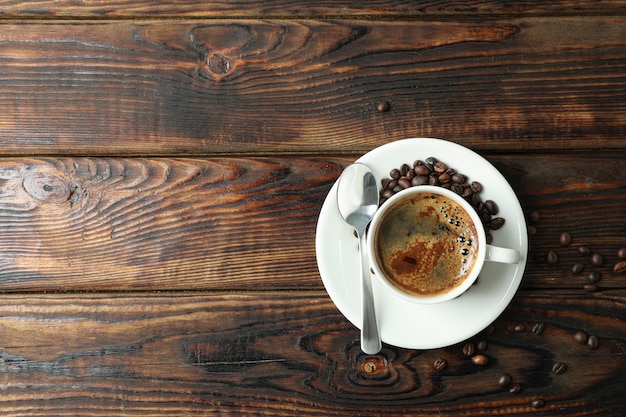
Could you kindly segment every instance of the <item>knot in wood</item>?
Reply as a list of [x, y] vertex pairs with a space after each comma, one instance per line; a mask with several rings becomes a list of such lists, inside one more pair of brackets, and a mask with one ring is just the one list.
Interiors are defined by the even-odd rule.
[[43, 171], [35, 171], [27, 173], [23, 181], [23, 187], [27, 193], [37, 200], [50, 203], [59, 204], [66, 202], [71, 198], [71, 187], [69, 181], [60, 175], [54, 173]]
[[373, 356], [362, 356], [359, 361], [359, 373], [365, 378], [373, 378], [377, 379], [382, 378], [386, 378], [390, 372], [387, 368], [387, 362], [384, 357], [377, 355]]
[[230, 62], [227, 58], [220, 54], [216, 53], [209, 58], [207, 62], [209, 68], [212, 72], [216, 74], [221, 75], [228, 73], [230, 69]]

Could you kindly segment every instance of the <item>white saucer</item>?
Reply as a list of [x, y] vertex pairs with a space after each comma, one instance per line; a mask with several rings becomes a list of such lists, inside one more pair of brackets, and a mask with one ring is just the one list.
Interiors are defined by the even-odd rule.
[[[372, 276], [372, 281], [378, 322], [382, 339], [385, 343], [399, 347], [417, 349], [432, 349], [448, 346], [471, 338], [490, 324], [500, 315], [512, 299], [520, 284], [527, 260], [528, 244], [526, 224], [521, 206], [513, 190], [499, 171], [485, 159], [461, 145], [439, 139], [415, 138], [392, 142], [375, 149], [358, 159], [372, 170], [380, 187], [380, 179], [389, 176], [389, 172], [405, 163], [411, 165], [414, 160], [433, 156], [459, 172], [469, 176], [469, 181], [479, 181], [483, 186], [481, 197], [483, 201], [491, 199], [499, 206], [499, 215], [507, 220], [502, 228], [492, 232], [494, 245], [517, 249], [520, 253], [520, 262], [514, 265], [490, 263], [486, 262], [477, 283], [461, 297], [444, 303], [429, 305], [422, 305], [402, 300], [395, 296]], [[316, 230], [316, 253], [319, 271], [324, 285], [329, 295], [342, 314], [357, 327], [361, 327], [360, 289], [358, 241], [353, 234], [353, 229], [343, 221], [338, 211], [336, 195], [337, 183], [335, 183], [322, 206]]]

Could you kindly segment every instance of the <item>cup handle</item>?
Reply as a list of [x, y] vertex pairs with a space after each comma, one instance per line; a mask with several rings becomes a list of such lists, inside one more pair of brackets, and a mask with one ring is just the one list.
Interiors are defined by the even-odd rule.
[[487, 261], [494, 262], [511, 264], [515, 264], [519, 262], [520, 258], [519, 251], [513, 249], [500, 247], [491, 245], [487, 245], [487, 248], [485, 260]]

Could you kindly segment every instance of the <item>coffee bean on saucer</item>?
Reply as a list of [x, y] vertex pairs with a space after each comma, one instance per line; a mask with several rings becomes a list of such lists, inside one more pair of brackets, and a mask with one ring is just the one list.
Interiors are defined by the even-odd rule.
[[591, 253], [591, 249], [587, 246], [579, 246], [578, 249], [579, 253], [583, 255], [588, 255]]
[[600, 281], [601, 277], [601, 274], [597, 271], [591, 271], [588, 276], [588, 280], [590, 284], [594, 284]]
[[569, 246], [572, 240], [572, 238], [571, 234], [567, 232], [562, 232], [559, 239], [561, 246], [565, 247]]
[[574, 336], [575, 341], [580, 344], [586, 344], [588, 340], [588, 335], [583, 331], [577, 331]]
[[552, 368], [552, 372], [556, 375], [559, 375], [565, 372], [566, 368], [566, 365], [560, 362], [558, 362], [554, 364]]
[[626, 261], [623, 261], [616, 263], [613, 268], [613, 271], [618, 274], [622, 274], [626, 273]]
[[583, 271], [584, 267], [584, 264], [580, 263], [575, 263], [572, 268], [572, 272], [574, 275], [578, 275], [579, 274]]
[[491, 215], [495, 215], [498, 213], [499, 209], [496, 203], [492, 200], [488, 200], [486, 201], [485, 202], [485, 208]]
[[501, 217], [499, 217], [492, 219], [489, 223], [489, 228], [493, 230], [497, 230], [501, 228], [504, 224], [505, 223], [505, 219]]
[[486, 365], [488, 362], [488, 357], [484, 355], [480, 354], [472, 357], [472, 363], [476, 364], [477, 365]]
[[469, 342], [464, 345], [462, 350], [464, 355], [467, 356], [471, 356], [474, 354], [475, 348], [473, 343]]
[[588, 336], [587, 345], [590, 349], [594, 349], [594, 350], [598, 348], [599, 342], [597, 336], [593, 335]]
[[445, 368], [447, 364], [447, 362], [446, 360], [442, 358], [439, 358], [434, 361], [433, 366], [437, 371], [441, 370]]
[[617, 257], [620, 259], [625, 259], [626, 257], [626, 248], [622, 247], [623, 248], [618, 249], [617, 253]]
[[546, 256], [546, 259], [549, 264], [556, 264], [558, 261], [558, 254], [554, 251], [552, 250], [548, 252]]
[[502, 374], [504, 375], [501, 375], [498, 381], [498, 385], [502, 388], [507, 388], [505, 387], [509, 386], [512, 381], [512, 380], [511, 376], [507, 374]]
[[596, 253], [592, 255], [591, 260], [592, 265], [597, 266], [601, 266], [603, 263], [603, 258], [601, 254], [597, 253]]

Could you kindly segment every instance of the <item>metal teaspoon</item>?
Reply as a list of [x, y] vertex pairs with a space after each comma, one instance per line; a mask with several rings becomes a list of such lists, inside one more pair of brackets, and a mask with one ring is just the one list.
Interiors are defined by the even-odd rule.
[[361, 287], [362, 326], [361, 331], [361, 349], [367, 354], [377, 354], [381, 348], [381, 342], [375, 312], [369, 263], [365, 249], [365, 235], [366, 229], [378, 207], [379, 197], [376, 181], [373, 174], [366, 165], [359, 163], [354, 163], [345, 168], [338, 181], [337, 196], [337, 202], [339, 211], [344, 220], [355, 229], [359, 240]]

